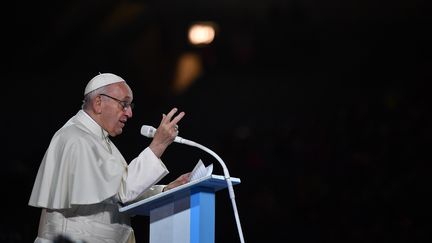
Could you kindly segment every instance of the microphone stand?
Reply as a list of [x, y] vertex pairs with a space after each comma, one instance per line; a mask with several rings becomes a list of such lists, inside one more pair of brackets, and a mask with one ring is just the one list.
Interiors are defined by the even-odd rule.
[[208, 148], [195, 142], [185, 139], [181, 139], [181, 143], [185, 144], [202, 149], [203, 150], [212, 155], [221, 165], [223, 169], [225, 179], [227, 183], [228, 187], [229, 195], [231, 200], [235, 218], [239, 235], [241, 243], [244, 243], [244, 239], [242, 230], [235, 200], [235, 196], [234, 191], [228, 169], [222, 159], [214, 152]]

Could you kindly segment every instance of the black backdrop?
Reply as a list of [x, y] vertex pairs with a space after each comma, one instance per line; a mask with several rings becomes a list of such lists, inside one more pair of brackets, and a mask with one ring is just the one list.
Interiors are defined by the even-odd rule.
[[[235, 188], [237, 202], [246, 242], [424, 242], [431, 238], [428, 210], [430, 189], [428, 145], [432, 134], [428, 83], [431, 79], [431, 18], [425, 1], [218, 1], [214, 2], [186, 1], [161, 2], [155, 1], [110, 1], [17, 2], [4, 7], [3, 52], [3, 113], [1, 122], [3, 130], [2, 203], [0, 242], [32, 242], [37, 232], [39, 210], [26, 206], [39, 164], [53, 133], [80, 108], [83, 90], [87, 82], [99, 72], [113, 72], [125, 78], [133, 89], [137, 107], [122, 136], [113, 139], [128, 161], [132, 159], [150, 142], [138, 133], [142, 124], [157, 125], [162, 114], [175, 106], [187, 113], [180, 125], [180, 135], [209, 147], [223, 158], [233, 176], [241, 178], [243, 182]], [[192, 168], [200, 157], [206, 163], [215, 163], [215, 174], [222, 174], [222, 169], [212, 157], [194, 148], [173, 144], [162, 158], [172, 172], [161, 182], [166, 183]], [[199, 57], [203, 66], [203, 72], [188, 89], [180, 93], [173, 92], [171, 88], [177, 59], [184, 53], [193, 53]], [[227, 191], [217, 193], [216, 242], [239, 242]], [[186, 31], [189, 23], [203, 20], [215, 21], [220, 29], [213, 44], [206, 47], [193, 47], [186, 42]], [[133, 221], [139, 243], [148, 241], [148, 218], [136, 217]]]

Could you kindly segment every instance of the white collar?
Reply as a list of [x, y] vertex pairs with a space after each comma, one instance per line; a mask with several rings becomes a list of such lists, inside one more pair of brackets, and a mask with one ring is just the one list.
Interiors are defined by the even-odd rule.
[[79, 121], [94, 134], [99, 136], [100, 135], [102, 139], [107, 139], [108, 135], [109, 136], [108, 132], [103, 129], [94, 119], [83, 110], [80, 110], [77, 114], [77, 116], [76, 116], [78, 120]]

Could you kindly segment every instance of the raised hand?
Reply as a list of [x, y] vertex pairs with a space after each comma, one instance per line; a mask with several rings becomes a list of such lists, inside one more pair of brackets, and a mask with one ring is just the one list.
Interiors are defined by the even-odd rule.
[[167, 147], [173, 142], [175, 138], [178, 134], [178, 122], [184, 117], [185, 113], [181, 111], [179, 114], [175, 115], [178, 110], [177, 108], [173, 108], [167, 115], [162, 114], [162, 119], [156, 131], [152, 141], [149, 146], [155, 155], [160, 158]]

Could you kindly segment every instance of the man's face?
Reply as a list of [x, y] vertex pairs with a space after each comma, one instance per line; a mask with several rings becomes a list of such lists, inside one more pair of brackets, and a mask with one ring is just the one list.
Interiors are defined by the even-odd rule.
[[132, 117], [132, 108], [130, 105], [133, 99], [133, 95], [131, 90], [127, 84], [123, 82], [119, 82], [121, 83], [116, 83], [109, 86], [105, 94], [101, 94], [102, 110], [101, 118], [102, 126], [112, 137], [116, 136], [122, 133], [124, 127], [127, 120]]

